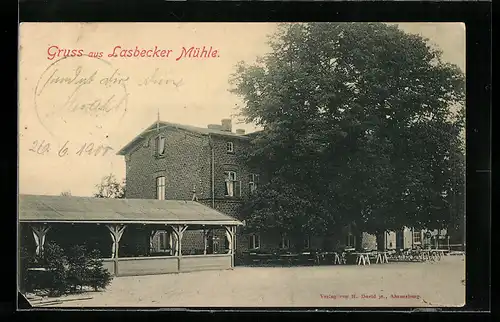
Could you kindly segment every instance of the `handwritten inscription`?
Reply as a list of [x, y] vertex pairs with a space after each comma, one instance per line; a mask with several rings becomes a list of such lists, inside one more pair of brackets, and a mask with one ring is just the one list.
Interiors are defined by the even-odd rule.
[[183, 84], [183, 79], [162, 68], [131, 74], [119, 68], [115, 68], [110, 62], [100, 58], [90, 58], [84, 55], [80, 57], [78, 51], [63, 51], [59, 53], [64, 56], [52, 62], [40, 76], [34, 92], [34, 102], [37, 119], [52, 137], [72, 131], [77, 130], [83, 133], [93, 133], [93, 135], [106, 135], [120, 128], [120, 124], [127, 112], [131, 94], [129, 93], [128, 88], [139, 88], [146, 90], [161, 86], [162, 94], [167, 93], [163, 90], [173, 89], [178, 90]]
[[[74, 146], [70, 144], [70, 141], [66, 141], [62, 147], [57, 150], [57, 155], [60, 157], [64, 157], [68, 155], [85, 156], [104, 156], [110, 151], [114, 149], [108, 145], [98, 144], [88, 142]], [[34, 140], [29, 150], [34, 153], [40, 155], [45, 155], [50, 154], [52, 150], [51, 143], [44, 140]]]
[[78, 66], [75, 71], [74, 75], [67, 75], [61, 76], [59, 69], [56, 68], [49, 76], [40, 89], [37, 94], [39, 97], [48, 84], [54, 84], [81, 85], [89, 84], [93, 82], [96, 75], [98, 71], [95, 71], [87, 77], [81, 76], [82, 71], [82, 67]]
[[[127, 98], [127, 94], [123, 95], [113, 95], [110, 97], [100, 98], [99, 102], [95, 101], [89, 103], [81, 104], [75, 108], [73, 103], [77, 94], [81, 93], [84, 86], [91, 85], [99, 85], [109, 89], [113, 85], [126, 85], [130, 81], [130, 77], [125, 75], [118, 69], [114, 69], [112, 73], [105, 75], [102, 71], [86, 68], [80, 65], [72, 72], [63, 73], [57, 68], [52, 72], [48, 76], [39, 89], [36, 94], [38, 96], [42, 95], [44, 91], [48, 86], [55, 85], [73, 85], [74, 87], [63, 107], [69, 107], [69, 110], [99, 110], [108, 112], [119, 107], [119, 106]], [[159, 85], [170, 85], [177, 88], [183, 85], [183, 79], [175, 79], [168, 76], [166, 72], [162, 71], [157, 67], [153, 73], [138, 82], [138, 86]], [[116, 105], [112, 107], [111, 100], [116, 100]], [[80, 106], [85, 105], [82, 109]]]
[[37, 140], [35, 140], [29, 150], [30, 151], [40, 155], [44, 155], [49, 152], [50, 152], [51, 147], [50, 143], [45, 143], [45, 140], [40, 141], [40, 142]]
[[177, 88], [183, 85], [183, 79], [177, 80], [176, 80], [166, 77], [161, 73], [159, 68], [156, 68], [154, 72], [149, 76], [145, 78], [144, 82], [139, 83], [139, 86], [145, 86], [153, 84], [156, 85], [167, 85], [171, 84]]
[[108, 113], [114, 110], [118, 110], [122, 104], [124, 104], [127, 98], [128, 94], [126, 93], [118, 96], [115, 94], [102, 98], [92, 98], [88, 99], [86, 94], [79, 85], [68, 98], [66, 102], [63, 104], [63, 108], [68, 108], [66, 109], [72, 112], [79, 111], [87, 112], [90, 115], [94, 115], [98, 116], [100, 112]]

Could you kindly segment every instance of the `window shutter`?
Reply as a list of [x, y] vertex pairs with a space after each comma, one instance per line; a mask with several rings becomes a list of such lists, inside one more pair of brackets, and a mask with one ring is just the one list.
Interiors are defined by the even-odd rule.
[[243, 182], [239, 181], [239, 194], [240, 198], [242, 194], [241, 183]]

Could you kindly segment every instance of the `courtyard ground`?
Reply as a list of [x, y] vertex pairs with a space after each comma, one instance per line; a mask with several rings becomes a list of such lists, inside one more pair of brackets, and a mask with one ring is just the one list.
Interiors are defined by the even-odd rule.
[[57, 307], [230, 307], [357, 307], [361, 306], [398, 307], [464, 306], [465, 300], [465, 256], [447, 256], [439, 262], [373, 264], [369, 266], [348, 266], [344, 265], [282, 268], [276, 267], [237, 267], [231, 270], [115, 278], [106, 291], [86, 294], [92, 296], [92, 299], [60, 303]]

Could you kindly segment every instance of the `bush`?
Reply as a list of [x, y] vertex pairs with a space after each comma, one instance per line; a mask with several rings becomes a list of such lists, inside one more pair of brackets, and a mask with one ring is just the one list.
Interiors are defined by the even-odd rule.
[[111, 275], [103, 266], [100, 252], [97, 250], [87, 251], [87, 247], [83, 245], [77, 245], [73, 246], [65, 252], [63, 248], [55, 243], [51, 242], [46, 245], [42, 264], [48, 271], [44, 274], [38, 274], [36, 279], [34, 274], [29, 274], [28, 269], [35, 261], [33, 256], [29, 256], [27, 250], [21, 250], [20, 267], [20, 287], [23, 292], [38, 289], [44, 289], [48, 290], [50, 296], [58, 296], [68, 292], [75, 292], [79, 287], [80, 291], [84, 285], [91, 287], [95, 290], [104, 289], [108, 286], [112, 279]]
[[102, 260], [100, 252], [97, 250], [93, 250], [88, 253], [87, 271], [86, 278], [86, 285], [92, 287], [96, 291], [100, 289], [104, 289], [111, 283], [112, 277], [108, 270], [104, 269]]
[[86, 283], [88, 266], [87, 263], [87, 251], [85, 246], [81, 245], [75, 245], [68, 250], [68, 264], [69, 264], [67, 280], [70, 287], [72, 291], [75, 291], [79, 286], [80, 290]]
[[20, 291], [24, 293], [25, 292], [32, 292], [37, 286], [29, 271], [29, 268], [33, 267], [36, 262], [35, 256], [30, 254], [29, 250], [25, 247], [21, 247], [19, 257], [19, 283]]
[[67, 291], [68, 287], [68, 270], [69, 264], [67, 258], [64, 253], [64, 250], [56, 243], [51, 242], [46, 245], [45, 249], [44, 258], [48, 272], [48, 286], [50, 295], [57, 296], [63, 294]]

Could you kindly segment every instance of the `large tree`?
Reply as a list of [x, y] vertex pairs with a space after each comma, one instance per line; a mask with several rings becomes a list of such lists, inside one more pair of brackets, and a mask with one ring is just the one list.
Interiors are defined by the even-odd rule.
[[244, 119], [263, 128], [253, 139], [254, 148], [246, 158], [251, 165], [260, 168], [267, 180], [254, 198], [249, 199], [245, 207], [248, 226], [260, 229], [283, 229], [291, 232], [324, 231], [335, 226], [354, 223], [363, 231], [376, 232], [408, 226], [436, 228], [455, 224], [463, 214], [464, 150], [461, 134], [464, 127], [464, 76], [457, 66], [443, 62], [440, 51], [419, 35], [408, 34], [394, 26], [380, 23], [297, 23], [281, 25], [270, 41], [272, 51], [251, 65], [240, 62], [232, 79], [233, 92], [241, 96], [244, 102], [240, 112]]

